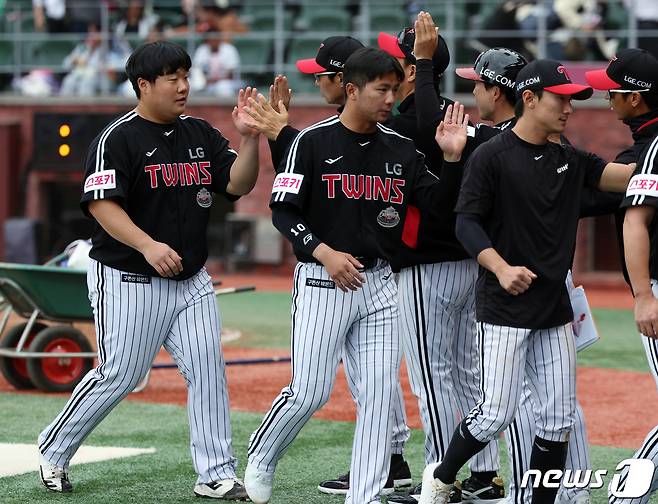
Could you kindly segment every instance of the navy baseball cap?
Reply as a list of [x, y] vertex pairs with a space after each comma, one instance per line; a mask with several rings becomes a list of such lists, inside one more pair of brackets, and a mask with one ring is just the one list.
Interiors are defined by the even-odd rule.
[[565, 67], [559, 61], [545, 59], [541, 59], [530, 62], [517, 73], [515, 97], [518, 99], [522, 96], [523, 91], [528, 90], [534, 91], [541, 90], [545, 90], [560, 95], [571, 95], [572, 99], [579, 100], [585, 100], [591, 97], [593, 93], [593, 89], [587, 85], [577, 84], [572, 82]]
[[601, 90], [648, 91], [658, 94], [658, 61], [651, 53], [642, 49], [631, 48], [620, 50], [605, 69], [594, 70], [586, 72], [586, 80], [593, 88]]
[[[416, 64], [416, 58], [414, 53], [415, 31], [414, 27], [406, 27], [395, 36], [382, 32], [378, 35], [378, 47], [393, 57], [400, 58], [405, 58], [413, 64]], [[439, 34], [439, 39], [437, 47], [432, 58], [434, 73], [440, 75], [444, 73], [450, 62], [450, 56], [449, 51], [444, 39]]]
[[318, 50], [316, 57], [312, 59], [304, 59], [296, 61], [296, 66], [300, 72], [308, 74], [327, 72], [343, 72], [345, 61], [357, 50], [364, 47], [362, 43], [353, 37], [347, 36], [332, 36], [322, 41]]

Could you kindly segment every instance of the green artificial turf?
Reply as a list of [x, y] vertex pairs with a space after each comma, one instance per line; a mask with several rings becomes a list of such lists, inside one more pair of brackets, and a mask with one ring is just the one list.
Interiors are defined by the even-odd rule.
[[[242, 338], [229, 344], [234, 346], [270, 348], [290, 348], [290, 312], [291, 298], [289, 293], [273, 292], [253, 292], [220, 297], [219, 303], [223, 324], [227, 327], [238, 329], [242, 332]], [[649, 370], [639, 336], [636, 331], [632, 311], [626, 310], [593, 309], [593, 312], [601, 338], [597, 343], [578, 354], [578, 365], [647, 372]]]
[[[180, 406], [147, 404], [124, 400], [87, 439], [86, 444], [131, 447], [156, 447], [157, 453], [123, 459], [73, 466], [70, 473], [75, 492], [65, 495], [49, 493], [40, 485], [36, 471], [28, 474], [0, 479], [0, 502], [9, 504], [38, 503], [62, 503], [75, 504], [203, 502], [193, 497], [192, 490], [195, 478], [190, 457], [186, 410]], [[343, 501], [342, 497], [317, 493], [316, 486], [321, 479], [337, 476], [348, 468], [349, 463], [353, 424], [312, 419], [301, 432], [277, 468], [272, 504], [337, 504]], [[1, 442], [35, 443], [39, 431], [58, 414], [66, 398], [0, 393], [0, 410], [2, 414]], [[250, 434], [259, 424], [263, 414], [232, 412], [235, 452], [240, 462], [239, 475], [244, 471], [246, 445]], [[631, 451], [597, 446], [591, 448], [593, 468], [612, 470], [618, 461], [631, 455]], [[411, 466], [414, 480], [418, 481], [423, 468], [423, 432], [413, 430], [405, 455]], [[602, 504], [606, 502], [604, 489], [594, 492], [593, 503]], [[505, 449], [502, 453], [503, 477], [509, 482]], [[658, 502], [655, 496], [650, 502]]]

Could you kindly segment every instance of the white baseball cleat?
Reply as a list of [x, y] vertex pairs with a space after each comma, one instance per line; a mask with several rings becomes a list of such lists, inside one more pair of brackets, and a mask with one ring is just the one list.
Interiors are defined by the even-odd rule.
[[43, 484], [48, 490], [56, 492], [71, 492], [73, 488], [68, 478], [68, 474], [67, 470], [49, 462], [40, 453], [39, 462], [39, 468], [40, 478]]
[[244, 479], [245, 488], [248, 495], [252, 502], [256, 504], [267, 504], [271, 498], [273, 485], [274, 472], [268, 472], [260, 470], [249, 462], [246, 467]]
[[434, 471], [439, 465], [439, 463], [433, 463], [426, 466], [423, 472], [422, 487], [421, 494], [418, 503], [421, 504], [448, 504], [451, 492], [453, 488], [453, 483], [447, 484], [434, 477]]
[[225, 479], [206, 483], [196, 484], [194, 488], [194, 494], [199, 497], [212, 498], [227, 500], [245, 501], [249, 499], [242, 482], [236, 479]]

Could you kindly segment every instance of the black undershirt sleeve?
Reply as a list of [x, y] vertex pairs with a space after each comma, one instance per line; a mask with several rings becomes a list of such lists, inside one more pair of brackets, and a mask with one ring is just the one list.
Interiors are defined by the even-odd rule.
[[267, 140], [270, 148], [273, 165], [275, 172], [277, 172], [281, 163], [285, 156], [286, 150], [292, 142], [299, 132], [300, 131], [288, 125], [287, 124], [279, 133], [275, 141]]
[[445, 106], [442, 110], [441, 105], [443, 101], [437, 94], [434, 82], [433, 73], [433, 65], [432, 60], [426, 59], [418, 59], [416, 63], [416, 86], [415, 90], [417, 107], [416, 112], [419, 131], [434, 131], [445, 115]]
[[298, 208], [291, 204], [279, 203], [272, 206], [272, 221], [277, 230], [289, 240], [295, 249], [311, 256], [315, 249], [321, 242], [313, 233], [303, 218]]
[[456, 220], [455, 235], [465, 249], [476, 260], [479, 253], [488, 248], [492, 248], [492, 244], [482, 225], [481, 219], [479, 215], [470, 213], [457, 213]]

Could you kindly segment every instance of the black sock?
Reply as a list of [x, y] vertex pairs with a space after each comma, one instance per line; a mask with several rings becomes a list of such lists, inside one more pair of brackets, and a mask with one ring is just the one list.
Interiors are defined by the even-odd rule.
[[494, 478], [498, 476], [497, 471], [486, 471], [480, 472], [472, 471], [471, 476], [480, 481], [484, 483], [490, 483], [493, 479]]
[[398, 454], [392, 453], [391, 456], [391, 465], [397, 464], [401, 464], [404, 460], [403, 456], [402, 454]]
[[461, 467], [476, 454], [482, 450], [488, 443], [483, 443], [474, 438], [467, 428], [463, 420], [457, 427], [452, 437], [444, 458], [434, 472], [434, 477], [445, 483], [449, 484], [454, 482], [457, 474]]
[[[568, 446], [568, 441], [550, 441], [537, 437], [534, 438], [530, 463], [530, 469], [540, 470], [543, 478], [544, 473], [551, 469], [555, 469], [564, 470]], [[532, 489], [532, 504], [553, 504], [559, 488], [549, 488], [543, 487], [543, 480], [538, 487]]]

